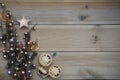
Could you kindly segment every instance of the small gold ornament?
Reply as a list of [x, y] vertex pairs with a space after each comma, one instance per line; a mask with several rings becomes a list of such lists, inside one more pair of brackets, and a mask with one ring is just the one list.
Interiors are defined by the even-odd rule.
[[7, 10], [4, 10], [3, 12], [2, 10], [1, 17], [4, 22], [6, 20], [11, 21], [12, 19], [12, 15], [11, 11]]
[[30, 48], [32, 51], [39, 50], [40, 46], [38, 42], [32, 41], [34, 42], [30, 42]]

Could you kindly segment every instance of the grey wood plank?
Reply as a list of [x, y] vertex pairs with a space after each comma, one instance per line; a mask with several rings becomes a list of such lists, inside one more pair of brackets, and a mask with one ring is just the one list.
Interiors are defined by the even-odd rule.
[[[63, 73], [61, 78], [60, 78], [61, 80], [66, 79], [86, 79], [90, 78], [89, 79], [93, 78], [102, 79], [119, 79], [120, 77], [120, 62], [119, 64], [120, 56], [120, 52], [57, 52], [57, 56], [53, 59], [54, 61], [54, 65], [58, 65], [62, 68], [63, 72], [61, 73]], [[0, 64], [0, 69], [4, 69], [0, 72], [5, 74], [6, 73], [5, 69], [6, 59], [5, 61], [2, 57], [2, 54], [0, 54], [1, 56], [0, 55], [0, 60], [1, 66]], [[34, 75], [32, 80], [39, 80], [42, 79], [38, 76], [36, 71], [33, 71], [33, 75]], [[39, 52], [38, 55], [34, 61], [34, 62], [37, 66], [38, 67], [40, 66], [38, 62], [38, 58], [41, 53], [45, 53], [43, 52]], [[4, 78], [9, 78], [7, 74], [6, 74]], [[45, 51], [48, 53], [52, 54], [52, 52], [49, 52]], [[44, 79], [47, 80], [53, 80], [51, 79]], [[1, 79], [1, 75], [0, 77]]]
[[120, 8], [120, 4], [119, 6], [120, 2], [120, 0], [3, 0], [5, 1], [1, 1], [3, 2], [9, 6], [14, 7], [24, 7], [22, 8], [27, 7], [37, 7], [35, 8], [40, 7], [45, 7], [43, 8], [47, 7], [48, 8], [53, 7], [51, 8], [61, 7], [59, 8], [63, 7], [65, 8], [66, 7], [73, 7], [82, 8], [86, 8], [87, 5], [89, 9], [90, 8]]
[[15, 18], [16, 19], [20, 19], [23, 15], [27, 17], [27, 18], [32, 20], [31, 24], [36, 24], [34, 23], [41, 24], [120, 24], [120, 9], [87, 9], [71, 8], [34, 8], [31, 7], [27, 8], [11, 8], [12, 12], [13, 11]]
[[[57, 5], [54, 7], [41, 7], [39, 3], [37, 4], [34, 3], [30, 5], [26, 6], [22, 5], [22, 3], [20, 4], [16, 2], [17, 3], [13, 3], [10, 7], [10, 4], [8, 4], [8, 9], [9, 7], [12, 11], [14, 15], [15, 19], [18, 19], [22, 17], [23, 15], [27, 17], [33, 21], [31, 24], [37, 23], [38, 24], [120, 24], [120, 10], [119, 8], [115, 8], [111, 9], [113, 8], [96, 9], [91, 8], [89, 9], [81, 8], [77, 6], [77, 7], [72, 6], [70, 7], [57, 7]], [[32, 6], [33, 4], [37, 5], [36, 7]], [[16, 6], [13, 5], [16, 4]], [[80, 5], [79, 3], [78, 5]], [[1, 12], [1, 8], [0, 10]]]
[[[103, 25], [99, 26], [93, 25], [37, 25], [37, 30], [31, 34], [32, 38], [31, 42], [32, 41], [37, 40], [40, 45], [40, 51], [120, 51], [120, 35], [119, 37], [120, 31], [120, 25]], [[23, 34], [26, 30], [24, 30], [18, 29], [17, 33], [18, 31], [20, 38], [18, 39], [22, 40]], [[93, 42], [95, 42], [94, 35], [98, 36], [96, 43]], [[32, 26], [31, 24], [30, 28]]]
[[[120, 2], [120, 0], [15, 0], [13, 1], [24, 2]], [[5, 0], [8, 1], [12, 1], [10, 0]]]
[[[120, 69], [119, 65], [120, 65], [119, 61], [120, 57], [120, 53], [118, 52], [58, 52], [57, 56], [54, 60], [54, 64], [57, 64], [61, 66], [63, 70], [63, 77], [62, 75], [61, 79], [84, 79], [89, 77], [87, 76], [90, 76], [93, 72], [93, 78], [98, 75], [98, 78], [104, 78], [109, 79], [109, 78], [113, 79], [111, 78], [117, 78], [115, 79], [119, 78], [120, 72], [119, 68]], [[87, 74], [87, 70], [91, 72], [91, 74]], [[52, 52], [47, 52], [50, 53]], [[40, 53], [42, 53], [41, 51]], [[37, 80], [37, 78], [35, 79]]]

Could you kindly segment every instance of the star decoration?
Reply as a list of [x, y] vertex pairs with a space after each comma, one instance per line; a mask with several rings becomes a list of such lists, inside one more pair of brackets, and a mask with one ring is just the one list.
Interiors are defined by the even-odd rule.
[[23, 18], [19, 20], [17, 20], [20, 24], [20, 28], [24, 27], [28, 27], [28, 22], [29, 24], [30, 20], [27, 20], [24, 15]]

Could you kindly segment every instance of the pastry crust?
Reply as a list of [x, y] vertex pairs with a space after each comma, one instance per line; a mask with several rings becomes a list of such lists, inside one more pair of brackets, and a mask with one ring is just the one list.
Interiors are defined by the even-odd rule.
[[46, 78], [48, 76], [48, 72], [45, 68], [41, 67], [38, 68], [39, 74], [42, 78]]
[[51, 66], [49, 69], [48, 74], [49, 72], [50, 77], [54, 78], [58, 78], [61, 77], [62, 72], [61, 74], [61, 68], [58, 66]]
[[52, 56], [50, 54], [44, 53], [40, 55], [39, 58], [39, 62], [42, 66], [46, 67], [51, 65], [52, 63]]

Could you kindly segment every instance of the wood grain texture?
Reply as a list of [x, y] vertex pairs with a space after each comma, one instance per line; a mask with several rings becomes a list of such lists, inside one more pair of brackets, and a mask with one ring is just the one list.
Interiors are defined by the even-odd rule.
[[[37, 2], [29, 4], [29, 2], [23, 3], [21, 3], [13, 1], [15, 3], [11, 3], [12, 1], [9, 3], [10, 2], [6, 3], [6, 4], [9, 9], [11, 9], [14, 15], [15, 19], [20, 19], [23, 15], [27, 17], [27, 18], [32, 20], [33, 22], [31, 24], [37, 23], [38, 24], [120, 24], [120, 8], [110, 8], [106, 7], [101, 9], [100, 7], [100, 9], [92, 8], [86, 8], [84, 7], [88, 4], [87, 3], [83, 3], [84, 5], [85, 6], [81, 5], [82, 3], [79, 4], [78, 2], [74, 3], [75, 2], [71, 3], [61, 3], [61, 5], [58, 3], [46, 3], [44, 2], [40, 4], [41, 3]], [[91, 3], [95, 5], [99, 5], [103, 6], [108, 4], [105, 3], [101, 3], [101, 5], [98, 1], [98, 3]], [[120, 3], [118, 2], [115, 3], [116, 5], [120, 5]], [[65, 5], [70, 5], [67, 7], [63, 6]], [[83, 8], [82, 8], [78, 6], [83, 6]], [[113, 3], [111, 2], [113, 5], [114, 3], [114, 0], [113, 1]], [[49, 7], [44, 7], [45, 5]], [[1, 8], [0, 11], [1, 13]], [[109, 6], [110, 5], [111, 5], [110, 3]]]
[[[75, 80], [76, 79], [120, 79], [120, 35], [119, 37], [120, 31], [120, 0], [2, 0], [7, 6], [10, 10], [11, 9], [14, 14], [14, 18], [15, 20], [19, 19], [24, 15], [27, 19], [31, 19], [32, 21], [30, 27], [37, 23], [37, 31], [33, 32], [32, 33], [32, 41], [37, 40], [38, 41], [40, 45], [40, 49], [38, 53], [38, 55], [34, 61], [34, 63], [38, 66], [40, 66], [38, 62], [38, 58], [41, 53], [46, 52], [52, 54], [52, 52], [57, 52], [57, 56], [54, 58], [54, 62], [52, 62], [56, 65], [58, 65], [62, 68], [63, 72], [63, 76], [59, 79], [57, 80], [71, 79]], [[10, 80], [10, 77], [8, 76], [5, 68], [6, 64], [6, 59], [5, 61], [2, 57], [2, 53], [0, 53], [0, 80]], [[36, 71], [37, 70], [33, 71], [33, 76], [32, 80], [41, 80], [39, 76], [38, 76]], [[28, 30], [16, 30], [19, 34], [19, 40], [23, 40], [23, 32]], [[49, 80], [53, 80], [49, 78], [46, 79], [42, 79], [42, 80]], [[17, 28], [19, 27], [17, 22], [16, 24], [15, 22]], [[95, 42], [95, 36], [97, 36], [97, 40]], [[3, 46], [0, 46], [1, 51], [3, 48]]]
[[18, 8], [15, 7], [11, 8], [11, 9], [14, 14], [14, 18], [16, 19], [20, 19], [23, 17], [21, 16], [26, 16], [27, 19], [31, 19], [32, 20], [31, 24], [36, 24], [36, 23], [41, 25], [44, 24], [73, 24], [71, 25], [76, 24], [120, 24], [120, 9], [87, 9], [71, 8], [31, 8], [33, 7], [25, 8], [20, 8], [20, 7]]
[[[32, 41], [37, 40], [39, 42], [40, 46], [40, 51], [120, 51], [120, 35], [119, 37], [120, 31], [120, 25], [98, 25], [100, 26], [94, 25], [36, 25], [37, 29], [36, 31], [31, 33], [32, 39]], [[20, 29], [16, 32], [19, 32], [20, 36], [19, 34], [20, 38], [18, 39], [22, 40], [23, 34], [24, 31], [25, 33], [25, 30], [20, 30]], [[94, 36], [99, 36], [95, 44], [95, 40]], [[31, 24], [30, 28], [32, 26]]]
[[84, 9], [88, 7], [89, 8], [93, 8], [91, 9], [96, 8], [94, 9], [98, 8], [96, 9], [101, 8], [120, 8], [120, 2], [86, 2], [88, 3], [84, 2], [63, 2], [65, 3], [61, 2], [16, 2], [12, 1], [14, 2], [10, 1], [11, 2], [5, 1], [7, 2], [3, 2], [5, 3], [10, 7], [23, 7], [21, 8], [27, 7], [31, 7], [38, 8], [36, 7], [45, 8], [57, 8], [55, 7], [60, 8], [74, 7], [79, 8], [84, 8]]
[[50, 7], [54, 8], [59, 7], [65, 7], [63, 8], [67, 7], [71, 7], [84, 8], [87, 6], [90, 8], [120, 8], [120, 0], [3, 0], [2, 2], [6, 3], [8, 6], [17, 7], [32, 7], [30, 6], [38, 8], [36, 7], [43, 7], [46, 8], [44, 7], [50, 8]]
[[[90, 78], [89, 79], [93, 78], [98, 79], [119, 79], [120, 77], [120, 66], [119, 68], [120, 64], [119, 62], [120, 60], [120, 52], [57, 52], [57, 56], [52, 60], [54, 60], [53, 63], [55, 65], [59, 65], [62, 69], [62, 77], [58, 80], [69, 79], [86, 79]], [[3, 69], [2, 73], [4, 73], [5, 75], [6, 71], [5, 68], [6, 60], [3, 59], [1, 54], [0, 53], [1, 57], [0, 55], [0, 60], [1, 66], [0, 64], [0, 69]], [[41, 79], [40, 76], [37, 75], [37, 71], [35, 69], [33, 72], [33, 76], [34, 75], [32, 80], [39, 80]], [[42, 53], [44, 52], [39, 52], [38, 55], [34, 61], [34, 62], [37, 66], [38, 67], [40, 66], [38, 62], [38, 58], [41, 53]], [[9, 79], [10, 80], [7, 74], [2, 78], [2, 79], [7, 80]], [[45, 80], [53, 80], [51, 79], [42, 79]], [[51, 54], [53, 53], [51, 52], [46, 52]], [[2, 75], [1, 73], [0, 75]], [[0, 78], [1, 79], [1, 76]]]
[[[10, 1], [14, 2], [12, 1], [16, 2], [14, 1], [23, 2], [87, 2], [85, 3], [90, 2], [120, 2], [120, 0], [5, 0], [6, 1]], [[3, 0], [3, 1], [4, 1], [4, 0]]]

